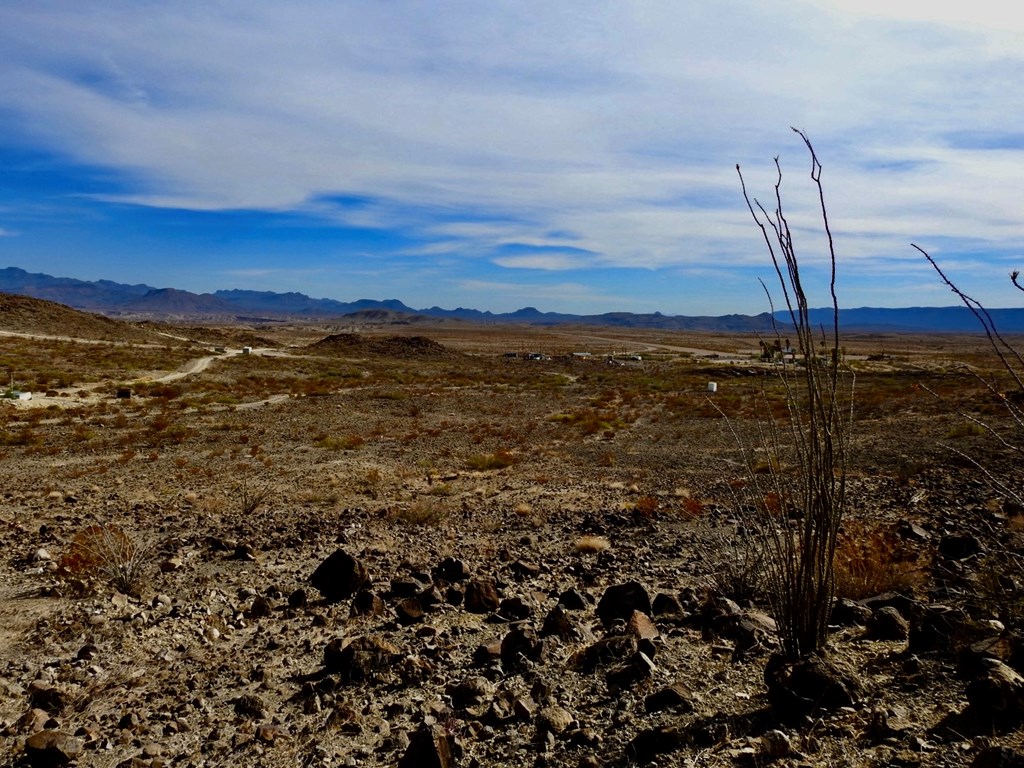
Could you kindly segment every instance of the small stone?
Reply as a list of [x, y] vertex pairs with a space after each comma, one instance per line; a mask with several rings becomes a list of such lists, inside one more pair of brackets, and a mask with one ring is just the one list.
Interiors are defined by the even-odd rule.
[[776, 729], [765, 732], [760, 739], [760, 749], [762, 754], [766, 757], [772, 760], [778, 759], [787, 756], [791, 751], [792, 747], [790, 739], [786, 733]]
[[256, 727], [255, 735], [258, 740], [266, 744], [273, 745], [282, 734], [281, 727], [273, 724], [263, 723]]
[[645, 698], [645, 710], [650, 713], [671, 710], [684, 713], [693, 711], [694, 707], [692, 695], [688, 688], [681, 681], [649, 695]]
[[634, 610], [627, 621], [627, 631], [639, 640], [655, 640], [660, 636], [660, 632], [647, 614]]
[[406, 626], [423, 621], [425, 617], [423, 606], [418, 598], [411, 597], [400, 601], [396, 607], [396, 613], [399, 624]]
[[266, 715], [266, 705], [264, 701], [257, 696], [250, 694], [245, 694], [233, 700], [233, 706], [235, 714], [248, 719], [263, 719]]
[[910, 625], [894, 606], [886, 606], [874, 612], [867, 626], [867, 635], [870, 639], [886, 641], [904, 641], [909, 637]]
[[398, 768], [453, 768], [456, 764], [454, 739], [441, 728], [435, 725], [424, 725], [411, 737], [409, 745], [398, 763]]
[[536, 726], [539, 735], [548, 732], [558, 735], [561, 734], [572, 726], [575, 721], [575, 719], [569, 711], [558, 705], [552, 705], [541, 708], [537, 713], [536, 718]]

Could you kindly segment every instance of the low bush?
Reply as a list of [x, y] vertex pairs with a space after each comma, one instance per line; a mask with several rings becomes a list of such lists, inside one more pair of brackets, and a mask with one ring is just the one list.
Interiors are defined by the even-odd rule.
[[138, 595], [151, 569], [153, 558], [152, 547], [140, 543], [117, 525], [97, 523], [83, 529], [73, 538], [70, 548], [61, 560], [60, 565], [65, 572], [80, 577], [104, 579], [123, 594]]

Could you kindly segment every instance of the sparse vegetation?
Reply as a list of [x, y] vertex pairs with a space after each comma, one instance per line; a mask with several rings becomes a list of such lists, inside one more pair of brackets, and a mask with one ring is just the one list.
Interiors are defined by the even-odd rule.
[[[788, 419], [780, 421], [767, 406], [757, 426], [757, 445], [744, 447], [752, 481], [744, 490], [754, 517], [748, 520], [753, 545], [762, 548], [767, 590], [785, 656], [793, 660], [824, 651], [835, 585], [834, 557], [846, 505], [847, 443], [852, 428], [852, 375], [843, 367], [839, 329], [839, 307], [836, 291], [836, 257], [821, 181], [821, 166], [808, 138], [798, 131], [811, 158], [811, 179], [817, 191], [831, 269], [832, 325], [819, 339], [809, 317], [809, 309], [790, 225], [782, 206], [782, 170], [777, 159], [774, 209], [771, 213], [748, 195], [741, 173], [740, 180], [750, 213], [760, 229], [779, 282], [786, 309], [796, 343], [796, 364], [781, 366], [778, 376], [785, 393]], [[752, 455], [755, 448], [765, 453], [764, 473], [757, 471], [763, 461]]]
[[480, 471], [487, 471], [506, 468], [511, 466], [516, 463], [516, 458], [510, 451], [503, 449], [499, 449], [492, 453], [473, 455], [466, 460], [466, 464], [469, 469]]
[[152, 547], [141, 543], [117, 525], [97, 522], [82, 529], [75, 535], [67, 552], [61, 560], [61, 566], [64, 571], [76, 577], [99, 578], [107, 582], [117, 590], [128, 595], [138, 595], [155, 567]]
[[[0, 537], [10, 556], [0, 559], [0, 667], [11, 694], [0, 698], [1, 744], [18, 758], [39, 682], [67, 694], [70, 705], [48, 716], [69, 732], [92, 733], [78, 765], [130, 761], [152, 739], [167, 761], [277, 765], [291, 761], [398, 765], [405, 735], [415, 736], [427, 705], [460, 739], [464, 762], [501, 766], [536, 751], [541, 703], [554, 701], [579, 722], [548, 743], [544, 761], [570, 766], [594, 755], [611, 765], [695, 762], [721, 768], [743, 762], [869, 765], [972, 762], [984, 744], [1018, 745], [1020, 732], [944, 730], [968, 683], [952, 673], [962, 659], [953, 642], [909, 655], [898, 640], [876, 641], [868, 627], [852, 622], [829, 634], [829, 657], [860, 669], [870, 694], [839, 713], [815, 715], [813, 725], [775, 723], [768, 708], [763, 659], [778, 646], [770, 628], [775, 615], [754, 549], [744, 547], [761, 511], [782, 531], [796, 531], [799, 505], [774, 488], [776, 475], [795, 480], [801, 466], [789, 449], [765, 451], [757, 420], [786, 437], [793, 423], [779, 370], [749, 357], [760, 336], [614, 329], [496, 328], [441, 323], [428, 332], [471, 354], [436, 360], [390, 356], [310, 357], [303, 349], [322, 329], [274, 326], [275, 357], [222, 355], [205, 371], [159, 382], [166, 367], [125, 371], [91, 386], [94, 374], [74, 372], [76, 389], [29, 402], [0, 402], [0, 464], [5, 472]], [[895, 587], [901, 594], [876, 599], [907, 613], [916, 644], [923, 616], [939, 601], [994, 647], [1008, 648], [1024, 604], [1016, 562], [1024, 510], [980, 481], [976, 466], [936, 447], [947, 440], [998, 471], [1013, 472], [1012, 458], [986, 435], [959, 427], [958, 409], [1000, 424], [1006, 413], [980, 380], [955, 368], [961, 359], [990, 375], [974, 338], [854, 337], [842, 339], [847, 361], [858, 366], [857, 445], [846, 474], [850, 503], [836, 546], [836, 594], [861, 595]], [[60, 567], [74, 540], [97, 516], [127, 536], [156, 538], [137, 596], [124, 598], [104, 575], [76, 575]], [[640, 682], [609, 685], [641, 658], [632, 643], [645, 624], [620, 614], [606, 625], [596, 609], [607, 589], [634, 582], [651, 598], [656, 670]], [[644, 349], [644, 369], [579, 359], [505, 362], [505, 346], [572, 350], [600, 334], [610, 348]], [[326, 604], [309, 582], [319, 563], [339, 549], [365, 564], [371, 584], [336, 604]], [[362, 682], [321, 667], [331, 637], [381, 643], [385, 662]], [[673, 752], [636, 762], [628, 750], [632, 740], [667, 723], [687, 741]], [[540, 655], [519, 669], [516, 658], [483, 660], [507, 637], [530, 640], [553, 614]], [[675, 680], [692, 692], [695, 711], [647, 711], [645, 700]], [[476, 614], [465, 608], [470, 582], [493, 582], [499, 599]], [[729, 413], [732, 427], [766, 464], [759, 474], [741, 457], [714, 404]], [[768, 726], [782, 730], [795, 749], [771, 761], [759, 746]], [[595, 647], [608, 651], [594, 670], [565, 666]], [[479, 678], [480, 702], [461, 707], [462, 682]], [[151, 378], [131, 399], [114, 399], [117, 384]], [[486, 468], [500, 451], [516, 462], [506, 470], [470, 468], [467, 456]], [[273, 486], [273, 494], [254, 505], [244, 501]], [[349, 435], [365, 440], [352, 451], [340, 444]], [[135, 711], [145, 715], [135, 726], [121, 718]]]

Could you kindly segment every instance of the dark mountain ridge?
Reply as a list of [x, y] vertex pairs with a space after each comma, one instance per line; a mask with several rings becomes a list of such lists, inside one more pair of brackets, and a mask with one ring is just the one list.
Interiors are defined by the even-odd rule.
[[[530, 306], [508, 313], [496, 313], [461, 307], [449, 310], [436, 306], [417, 310], [396, 299], [379, 300], [365, 299], [350, 302], [313, 298], [301, 293], [230, 289], [198, 294], [173, 288], [157, 288], [143, 284], [128, 285], [109, 280], [87, 281], [28, 272], [18, 267], [0, 268], [0, 292], [49, 300], [81, 310], [119, 316], [252, 320], [317, 319], [373, 314], [379, 323], [392, 313], [392, 322], [409, 322], [411, 317], [461, 320], [486, 323], [524, 323], [536, 325], [584, 324], [633, 328], [773, 333], [773, 318], [768, 312], [755, 315], [690, 316], [620, 312], [586, 315], [542, 311]], [[982, 331], [976, 316], [964, 306], [942, 307], [876, 308], [865, 307], [840, 310], [840, 323], [845, 331], [937, 332], [977, 333]], [[1003, 333], [1024, 333], [1024, 308], [995, 308], [988, 311], [997, 328]], [[811, 323], [827, 327], [833, 320], [832, 309], [812, 309]], [[788, 315], [777, 311], [774, 322], [787, 325]]]

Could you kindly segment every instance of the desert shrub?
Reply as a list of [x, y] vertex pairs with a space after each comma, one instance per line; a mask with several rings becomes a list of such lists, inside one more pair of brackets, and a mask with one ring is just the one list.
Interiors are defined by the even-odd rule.
[[638, 516], [644, 520], [650, 520], [655, 518], [660, 507], [660, 503], [656, 497], [650, 495], [646, 495], [641, 497], [635, 502], [634, 509]]
[[23, 446], [28, 447], [41, 445], [43, 441], [41, 436], [37, 433], [29, 425], [25, 425], [15, 430], [5, 429], [3, 433], [0, 433], [0, 444], [7, 446]]
[[101, 578], [107, 581], [116, 589], [125, 594], [138, 595], [153, 565], [153, 552], [150, 546], [142, 544], [117, 525], [97, 523], [83, 529], [76, 534], [69, 549], [62, 558], [60, 564], [64, 571], [79, 577]]
[[254, 513], [270, 499], [276, 491], [271, 481], [256, 479], [254, 470], [245, 462], [236, 467], [239, 471], [239, 478], [232, 490], [232, 496], [235, 501], [235, 505], [242, 512], [243, 516], [249, 516]]
[[947, 439], [954, 439], [981, 436], [985, 435], [985, 430], [977, 424], [970, 422], [966, 422], [957, 425], [949, 429], [944, 437]]
[[888, 592], [910, 592], [924, 581], [926, 573], [923, 555], [905, 542], [891, 529], [884, 527], [872, 527], [865, 524], [848, 522], [838, 540], [835, 558], [835, 590], [837, 596], [857, 600]]
[[[728, 421], [750, 471], [736, 508], [743, 515], [748, 552], [742, 555], [741, 563], [762, 561], [766, 593], [776, 621], [784, 656], [793, 660], [824, 650], [834, 590], [834, 556], [846, 504], [847, 439], [852, 427], [853, 375], [842, 363], [836, 278], [836, 255], [820, 180], [821, 166], [808, 138], [796, 128], [811, 158], [810, 176], [817, 193], [831, 279], [832, 322], [819, 331], [812, 323], [789, 221], [784, 213], [781, 193], [782, 171], [777, 157], [774, 207], [771, 213], [749, 196], [738, 165], [744, 198], [772, 259], [789, 322], [783, 333], [795, 341], [796, 363], [778, 367], [772, 386], [763, 385], [753, 437], [741, 435]], [[778, 418], [773, 399], [781, 395], [785, 404], [786, 418]], [[759, 455], [771, 457], [764, 473], [754, 471]], [[784, 331], [776, 327], [777, 339]]]
[[514, 456], [510, 451], [503, 449], [499, 449], [493, 453], [485, 454], [480, 454], [469, 457], [466, 462], [468, 468], [479, 471], [486, 471], [505, 468], [513, 465], [516, 460]]
[[391, 519], [404, 524], [418, 526], [436, 526], [444, 522], [449, 517], [449, 512], [446, 506], [432, 498], [420, 498], [408, 505], [395, 508], [390, 514]]
[[585, 535], [578, 537], [574, 543], [574, 550], [581, 554], [595, 554], [609, 550], [612, 546], [606, 537], [597, 535]]
[[717, 531], [709, 537], [704, 538], [706, 550], [705, 558], [709, 567], [708, 578], [711, 587], [716, 593], [742, 604], [749, 604], [764, 595], [766, 582], [765, 565], [766, 549], [762, 546], [754, 545], [741, 534], [734, 534]]
[[334, 436], [322, 435], [317, 438], [315, 442], [316, 446], [324, 449], [337, 451], [342, 450], [350, 451], [358, 448], [365, 444], [365, 439], [358, 435]]
[[454, 488], [448, 483], [440, 483], [436, 485], [433, 485], [428, 492], [429, 495], [446, 497], [454, 495]]

